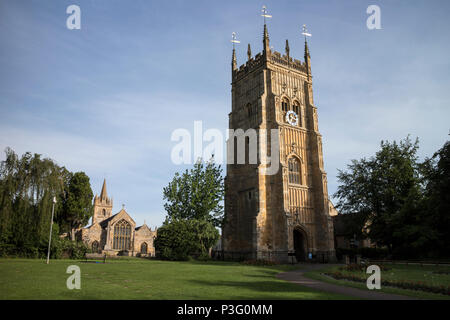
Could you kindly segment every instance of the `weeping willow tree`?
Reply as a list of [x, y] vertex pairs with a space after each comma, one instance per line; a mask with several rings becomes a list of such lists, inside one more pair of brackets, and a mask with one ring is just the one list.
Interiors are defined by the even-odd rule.
[[[6, 159], [0, 163], [0, 243], [9, 245], [24, 249], [29, 248], [40, 250], [45, 247], [49, 237], [52, 203], [52, 199], [55, 195], [57, 201], [55, 208], [55, 219], [58, 223], [54, 225], [54, 237], [57, 237], [60, 226], [66, 227], [73, 224], [67, 220], [66, 205], [69, 194], [73, 174], [64, 167], [60, 167], [51, 159], [43, 158], [38, 154], [25, 153], [21, 158], [11, 148], [5, 148]], [[89, 214], [89, 206], [85, 213]]]

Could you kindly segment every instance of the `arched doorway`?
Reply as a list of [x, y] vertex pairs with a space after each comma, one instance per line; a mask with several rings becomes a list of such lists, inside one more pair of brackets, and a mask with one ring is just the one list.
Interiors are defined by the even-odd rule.
[[147, 242], [146, 244], [145, 242], [141, 244], [140, 253], [143, 254], [147, 254], [148, 249]]
[[306, 238], [305, 234], [302, 230], [295, 228], [293, 234], [293, 235], [295, 255], [298, 262], [307, 260], [306, 259]]

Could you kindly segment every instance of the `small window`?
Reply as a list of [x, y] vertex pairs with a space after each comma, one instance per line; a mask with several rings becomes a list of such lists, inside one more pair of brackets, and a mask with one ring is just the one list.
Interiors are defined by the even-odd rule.
[[248, 193], [248, 199], [251, 200], [252, 196], [252, 194], [250, 190]]
[[106, 209], [103, 209], [102, 212], [103, 216], [106, 216]]
[[289, 103], [287, 99], [283, 99], [282, 102], [282, 110], [283, 112], [287, 112], [289, 109]]

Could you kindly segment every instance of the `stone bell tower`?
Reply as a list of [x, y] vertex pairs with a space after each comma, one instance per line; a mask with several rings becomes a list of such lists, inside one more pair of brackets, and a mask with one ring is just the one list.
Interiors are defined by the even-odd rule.
[[[247, 51], [248, 61], [238, 69], [235, 48], [232, 55], [232, 81], [231, 85], [232, 109], [229, 115], [229, 129], [244, 131], [245, 140], [245, 148], [240, 149], [235, 136], [230, 136], [228, 143], [228, 153], [234, 149], [233, 157], [239, 157], [239, 152], [244, 152], [245, 164], [239, 164], [233, 159], [227, 163], [225, 206], [225, 222], [223, 228], [222, 242], [225, 259], [264, 259], [289, 262], [293, 259], [300, 261], [309, 259], [322, 262], [335, 260], [332, 218], [330, 216], [326, 174], [324, 170], [322, 148], [322, 137], [318, 129], [317, 109], [313, 99], [310, 52], [305, 38], [304, 62], [292, 58], [287, 39], [284, 55], [270, 49], [268, 29], [264, 23], [262, 52], [251, 58], [250, 44]], [[278, 167], [275, 174], [267, 174], [261, 169], [267, 166], [260, 161], [261, 152], [277, 157]], [[250, 163], [251, 130], [256, 133], [258, 160], [254, 163]], [[272, 140], [267, 137], [267, 143], [261, 143], [262, 134], [272, 136]], [[276, 152], [271, 151], [272, 145], [278, 145]]]
[[92, 219], [92, 224], [99, 223], [106, 219], [110, 217], [112, 213], [113, 202], [112, 198], [109, 198], [107, 194], [106, 184], [106, 180], [104, 179], [103, 185], [101, 191], [100, 196], [95, 195], [94, 200], [94, 213]]

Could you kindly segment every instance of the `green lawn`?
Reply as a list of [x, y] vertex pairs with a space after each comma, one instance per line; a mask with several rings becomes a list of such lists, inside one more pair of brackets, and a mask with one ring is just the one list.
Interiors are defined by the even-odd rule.
[[[345, 296], [320, 292], [280, 280], [275, 277], [276, 273], [300, 268], [296, 266], [250, 266], [226, 262], [173, 262], [133, 258], [125, 260], [111, 260], [105, 264], [99, 263], [89, 263], [73, 260], [52, 260], [48, 266], [44, 260], [18, 259], [0, 259], [0, 299], [345, 299]], [[66, 274], [66, 270], [69, 265], [78, 265], [81, 269], [81, 290], [69, 290], [66, 286], [66, 281], [70, 274]]]
[[[442, 285], [446, 286], [450, 286], [450, 266], [413, 265], [385, 264], [390, 270], [381, 271], [381, 278], [386, 280], [405, 281], [422, 282], [434, 286], [438, 286]], [[369, 275], [364, 272], [354, 271], [347, 271], [339, 270], [339, 266], [334, 266], [332, 267], [328, 267], [318, 270], [311, 271], [306, 273], [305, 276], [314, 279], [326, 282], [368, 290], [365, 283], [356, 282], [345, 280], [338, 280], [322, 274], [326, 272], [339, 271], [344, 274], [352, 274], [367, 278]], [[380, 291], [385, 292], [411, 296], [426, 299], [450, 299], [450, 296], [415, 290], [408, 290], [394, 287], [382, 286]], [[436, 273], [438, 272], [445, 272], [448, 274]]]

